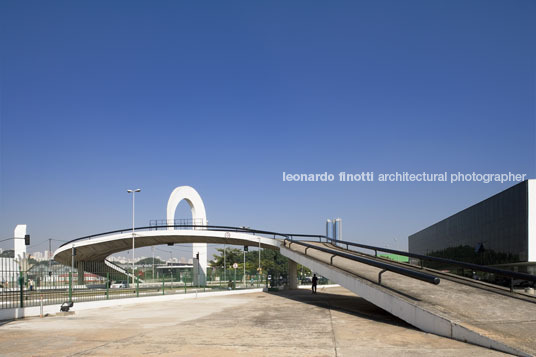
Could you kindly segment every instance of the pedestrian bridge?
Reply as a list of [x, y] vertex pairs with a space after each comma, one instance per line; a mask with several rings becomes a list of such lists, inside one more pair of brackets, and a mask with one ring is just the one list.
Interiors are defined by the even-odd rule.
[[[163, 244], [208, 243], [258, 247], [278, 250], [289, 259], [289, 288], [297, 287], [297, 264], [301, 264], [420, 329], [435, 334], [522, 356], [536, 355], [536, 304], [536, 298], [513, 292], [508, 289], [418, 266], [395, 262], [355, 250], [352, 246], [410, 256], [416, 256], [409, 253], [374, 247], [348, 242], [335, 241], [323, 236], [295, 235], [223, 226], [155, 226], [136, 228], [135, 233], [136, 248]], [[83, 261], [106, 261], [106, 257], [114, 253], [132, 249], [132, 230], [121, 230], [77, 239], [61, 246], [55, 253], [54, 259], [66, 265], [71, 265], [72, 248], [76, 248], [77, 268], [84, 270]], [[450, 261], [472, 269], [501, 273], [498, 269]], [[535, 276], [511, 272], [503, 272], [512, 278], [536, 281]], [[442, 259], [422, 256], [421, 258]]]
[[[244, 229], [236, 227], [214, 226], [178, 225], [176, 226], [152, 226], [136, 228], [134, 232], [136, 248], [168, 244], [205, 243], [250, 246], [272, 249], [279, 249], [281, 239], [275, 239], [276, 236], [283, 238], [285, 237], [276, 233]], [[80, 238], [66, 243], [59, 247], [54, 254], [54, 259], [62, 264], [71, 265], [72, 248], [76, 249], [75, 261], [102, 261], [112, 254], [132, 249], [133, 232], [129, 228]], [[274, 237], [266, 237], [267, 233]]]

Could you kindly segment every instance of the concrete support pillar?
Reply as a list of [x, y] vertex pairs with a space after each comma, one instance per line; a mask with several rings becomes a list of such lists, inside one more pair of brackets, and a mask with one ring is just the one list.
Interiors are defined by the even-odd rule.
[[288, 281], [289, 289], [296, 289], [298, 288], [297, 269], [297, 264], [296, 262], [289, 259], [288, 262]]
[[198, 271], [195, 275], [196, 282], [193, 284], [202, 286], [206, 285], [207, 261], [207, 243], [195, 243], [191, 246], [193, 246], [193, 253], [194, 271], [196, 266], [196, 258], [199, 254], [199, 258], [197, 264]]
[[84, 270], [85, 266], [84, 265], [84, 261], [79, 261], [76, 266], [77, 270], [77, 281], [76, 285], [84, 285]]

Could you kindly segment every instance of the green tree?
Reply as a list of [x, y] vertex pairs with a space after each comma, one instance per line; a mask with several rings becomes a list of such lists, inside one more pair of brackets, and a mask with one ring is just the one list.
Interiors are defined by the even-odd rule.
[[[139, 265], [152, 265], [153, 263], [153, 258], [151, 257], [149, 258], [144, 258], [139, 260], [134, 264]], [[157, 265], [165, 264], [165, 262], [157, 258], [154, 259], [154, 264]]]
[[[228, 270], [234, 263], [238, 263], [242, 268], [243, 264], [243, 251], [239, 249], [227, 247], [225, 250], [225, 260]], [[217, 253], [213, 255], [213, 259], [209, 262], [210, 266], [214, 268], [219, 268], [223, 267], [224, 263], [224, 248], [217, 248]]]
[[0, 257], [10, 258], [14, 258], [14, 250], [6, 250], [1, 253], [0, 252]]
[[[261, 265], [264, 276], [271, 275], [275, 279], [279, 279], [279, 277], [283, 277], [283, 279], [287, 279], [288, 271], [288, 259], [282, 255], [278, 250], [264, 249], [261, 252]], [[231, 269], [234, 262], [239, 264], [239, 269], [243, 269], [243, 250], [236, 248], [227, 247], [225, 251], [226, 257], [227, 269]], [[258, 258], [258, 251], [246, 251], [246, 270], [248, 274], [256, 274], [259, 263]], [[214, 268], [219, 268], [223, 267], [224, 261], [223, 253], [224, 249], [218, 247], [217, 253], [213, 255], [213, 258], [210, 262], [210, 266]]]

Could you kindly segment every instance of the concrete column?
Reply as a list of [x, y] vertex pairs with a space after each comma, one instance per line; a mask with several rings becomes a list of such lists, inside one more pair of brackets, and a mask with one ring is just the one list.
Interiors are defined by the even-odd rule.
[[17, 225], [14, 231], [14, 258], [18, 260], [22, 260], [22, 259], [26, 258], [26, 247], [24, 237], [25, 239], [26, 231], [26, 225]]
[[79, 261], [76, 266], [77, 270], [77, 281], [76, 285], [84, 285], [84, 270], [85, 266], [84, 265], [84, 261]]
[[198, 265], [199, 273], [195, 275], [199, 280], [199, 285], [203, 286], [206, 285], [206, 279], [207, 265], [208, 267], [207, 260], [207, 243], [195, 243], [191, 246], [193, 246], [193, 258], [194, 264], [198, 253], [199, 255]]
[[296, 262], [289, 259], [288, 262], [288, 283], [289, 289], [296, 289], [298, 288], [297, 269], [297, 264]]

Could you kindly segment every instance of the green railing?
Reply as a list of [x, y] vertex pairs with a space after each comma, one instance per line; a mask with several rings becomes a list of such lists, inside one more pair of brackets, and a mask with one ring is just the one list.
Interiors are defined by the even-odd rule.
[[[254, 272], [236, 272], [231, 269], [224, 273], [221, 269], [208, 269], [205, 285], [194, 284], [192, 269], [182, 269], [172, 266], [153, 270], [152, 267], [137, 267], [133, 275], [130, 267], [123, 267], [124, 272], [120, 272], [101, 262], [83, 262], [83, 266], [78, 264], [73, 268], [52, 261], [43, 262], [31, 265], [26, 261], [20, 261], [10, 258], [1, 258], [0, 263], [0, 309], [59, 304], [68, 301], [79, 302], [164, 295], [252, 288], [257, 287], [264, 287], [266, 283], [266, 276], [259, 276]], [[83, 268], [80, 274], [76, 266]], [[136, 277], [133, 284], [132, 276]]]

